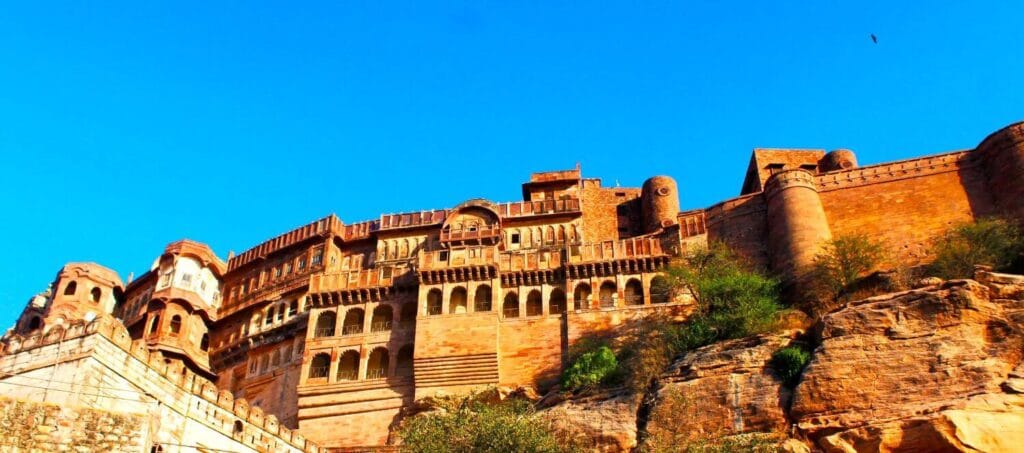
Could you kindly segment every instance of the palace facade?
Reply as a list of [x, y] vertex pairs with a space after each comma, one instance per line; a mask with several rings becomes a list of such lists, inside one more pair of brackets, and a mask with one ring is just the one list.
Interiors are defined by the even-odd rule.
[[[931, 242], [955, 224], [994, 214], [1024, 220], [1024, 124], [1017, 123], [990, 135], [977, 148], [861, 167], [850, 150], [755, 149], [739, 196], [705, 208], [680, 211], [677, 182], [666, 176], [651, 177], [639, 188], [608, 187], [575, 169], [533, 174], [522, 186], [523, 201], [500, 203], [475, 198], [448, 209], [384, 215], [369, 221], [348, 224], [331, 214], [223, 259], [202, 243], [182, 239], [168, 245], [145, 274], [125, 282], [113, 271], [95, 263], [71, 263], [63, 267], [47, 291], [31, 299], [16, 324], [4, 337], [0, 384], [5, 394], [26, 396], [4, 382], [25, 372], [14, 358], [52, 343], [43, 341], [51, 331], [82, 323], [112, 322], [108, 336], [116, 339], [123, 328], [126, 355], [137, 349], [166, 373], [211, 383], [235, 407], [239, 401], [274, 418], [274, 433], [287, 431], [289, 448], [306, 448], [292, 441], [293, 431], [325, 448], [386, 445], [404, 409], [420, 398], [495, 386], [546, 386], [557, 380], [573, 341], [658, 310], [682, 317], [693, 307], [689, 296], [671, 291], [661, 273], [673, 257], [711, 241], [721, 241], [791, 283], [799, 280], [824, 241], [843, 234], [868, 233], [883, 241], [901, 263], [926, 263]], [[261, 414], [258, 429], [268, 430]]]

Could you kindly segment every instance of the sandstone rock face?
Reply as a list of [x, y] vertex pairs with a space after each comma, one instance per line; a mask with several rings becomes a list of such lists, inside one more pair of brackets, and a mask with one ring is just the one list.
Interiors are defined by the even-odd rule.
[[555, 424], [563, 438], [570, 437], [577, 439], [581, 444], [592, 451], [613, 452], [627, 452], [637, 446], [637, 415], [641, 400], [641, 396], [625, 391], [619, 391], [569, 399], [541, 412]]
[[652, 412], [646, 429], [654, 442], [685, 442], [693, 438], [722, 436], [750, 432], [786, 432], [788, 425], [785, 410], [791, 397], [791, 391], [785, 387], [769, 364], [773, 353], [792, 342], [793, 331], [780, 334], [764, 335], [718, 343], [695, 350], [673, 364], [661, 379], [657, 405]]
[[796, 390], [790, 413], [799, 433], [826, 451], [1021, 451], [1024, 447], [1024, 396], [1018, 394], [1024, 389], [1024, 368], [1021, 364], [1024, 340], [1024, 277], [982, 273], [978, 282], [968, 280], [950, 281], [937, 286], [871, 298], [850, 304], [825, 316], [816, 329], [820, 343]]

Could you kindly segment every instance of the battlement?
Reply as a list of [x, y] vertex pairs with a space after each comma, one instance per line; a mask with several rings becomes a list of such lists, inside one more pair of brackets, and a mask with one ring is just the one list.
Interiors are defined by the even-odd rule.
[[344, 235], [344, 226], [340, 219], [333, 214], [297, 228], [268, 240], [241, 254], [230, 258], [228, 262], [228, 271], [233, 271], [255, 260], [316, 236], [323, 236], [329, 234]]

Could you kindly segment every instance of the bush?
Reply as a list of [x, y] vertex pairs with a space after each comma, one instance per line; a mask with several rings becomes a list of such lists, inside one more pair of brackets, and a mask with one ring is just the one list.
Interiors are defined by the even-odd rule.
[[935, 250], [936, 257], [930, 268], [932, 274], [945, 279], [972, 278], [974, 273], [974, 266], [978, 264], [992, 266], [995, 271], [1022, 271], [1022, 253], [1024, 253], [1024, 238], [1016, 225], [1004, 219], [994, 218], [984, 218], [972, 223], [962, 224], [954, 228], [937, 243]]
[[811, 358], [811, 353], [798, 346], [787, 346], [775, 352], [772, 357], [771, 361], [771, 365], [785, 384], [790, 387], [794, 387], [798, 382], [803, 370], [809, 362]]
[[618, 362], [614, 353], [608, 346], [601, 345], [595, 350], [580, 354], [562, 374], [561, 383], [563, 389], [574, 391], [589, 388], [593, 388], [615, 376], [618, 370]]
[[476, 400], [475, 394], [453, 401], [449, 406], [438, 412], [421, 414], [404, 421], [400, 430], [402, 441], [401, 450], [407, 452], [480, 452], [503, 451], [530, 452], [556, 452], [573, 451], [573, 446], [559, 440], [553, 433], [554, 429], [548, 421], [536, 415], [531, 402], [515, 399], [492, 404]]
[[875, 268], [883, 258], [883, 249], [881, 243], [864, 234], [856, 234], [845, 236], [838, 236], [828, 241], [814, 260], [814, 273], [815, 283], [834, 301], [855, 283]]

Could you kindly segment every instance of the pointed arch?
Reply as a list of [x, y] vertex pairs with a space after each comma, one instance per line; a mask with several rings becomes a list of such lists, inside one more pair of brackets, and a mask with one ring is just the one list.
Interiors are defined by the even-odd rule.
[[359, 365], [359, 353], [354, 350], [347, 350], [340, 356], [337, 373], [337, 381], [353, 381], [358, 379]]
[[378, 347], [371, 352], [367, 361], [367, 379], [382, 379], [388, 377], [388, 370], [390, 359], [387, 349], [383, 347]]
[[526, 316], [539, 316], [543, 314], [542, 293], [538, 290], [534, 289], [528, 293], [526, 303]]
[[466, 313], [468, 310], [468, 296], [466, 288], [461, 286], [459, 286], [452, 289], [450, 295], [449, 310], [449, 314], [453, 314]]
[[346, 312], [343, 323], [342, 335], [348, 335], [363, 333], [364, 315], [364, 310], [360, 308], [351, 308]]
[[599, 299], [601, 308], [611, 308], [616, 306], [615, 300], [617, 291], [616, 284], [612, 281], [606, 281], [599, 286]]
[[590, 285], [584, 282], [577, 285], [574, 291], [574, 309], [580, 310], [590, 309], [590, 299], [592, 291]]
[[441, 290], [437, 288], [429, 289], [427, 296], [427, 315], [440, 315], [443, 311], [443, 296]]
[[393, 309], [388, 305], [380, 305], [374, 309], [372, 315], [370, 332], [382, 332], [391, 330], [393, 315]]
[[336, 323], [336, 313], [333, 311], [324, 311], [318, 315], [314, 332], [314, 337], [325, 337], [334, 336], [334, 334]]
[[492, 288], [488, 285], [480, 285], [475, 288], [474, 305], [474, 311], [479, 312], [488, 312], [492, 310]]
[[628, 305], [643, 305], [644, 301], [642, 284], [638, 279], [632, 278], [627, 281], [624, 290], [625, 303]]
[[505, 295], [502, 308], [503, 316], [506, 318], [519, 318], [519, 305], [518, 296], [516, 292], [510, 292]]
[[74, 296], [77, 290], [77, 282], [73, 280], [66, 285], [63, 295], [68, 296]]

